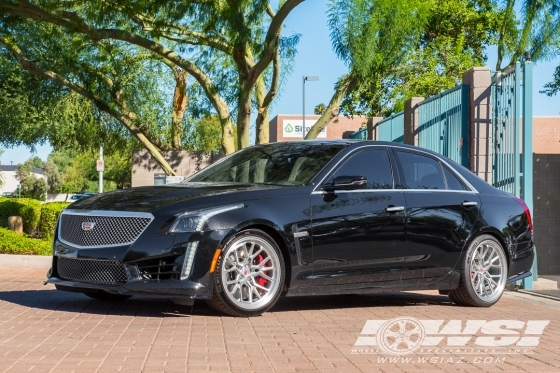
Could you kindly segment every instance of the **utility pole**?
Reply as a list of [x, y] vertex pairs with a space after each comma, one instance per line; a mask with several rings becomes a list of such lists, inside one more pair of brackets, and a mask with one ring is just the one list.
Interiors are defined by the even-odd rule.
[[97, 171], [99, 171], [99, 193], [103, 193], [103, 173], [104, 169], [103, 152], [103, 148], [104, 147], [100, 146], [99, 154], [99, 158], [97, 162]]

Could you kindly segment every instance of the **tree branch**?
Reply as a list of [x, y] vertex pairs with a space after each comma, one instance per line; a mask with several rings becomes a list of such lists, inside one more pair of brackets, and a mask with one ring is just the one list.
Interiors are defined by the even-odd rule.
[[195, 64], [183, 58], [173, 51], [159, 43], [136, 34], [127, 31], [116, 29], [97, 29], [90, 26], [74, 12], [60, 12], [60, 15], [54, 15], [45, 10], [30, 3], [26, 0], [18, 0], [19, 7], [9, 3], [0, 3], [0, 9], [5, 13], [24, 17], [61, 26], [70, 30], [88, 35], [94, 40], [111, 39], [122, 40], [141, 47], [150, 51], [179, 66], [193, 76], [201, 86], [210, 101], [222, 119], [229, 118], [230, 114], [227, 105], [219, 95], [217, 87], [215, 87], [210, 78], [204, 71]]
[[272, 60], [278, 45], [282, 29], [282, 24], [289, 14], [294, 8], [305, 0], [287, 0], [278, 11], [270, 23], [267, 33], [264, 44], [263, 52], [259, 61], [251, 68], [250, 75], [256, 78], [263, 72]]
[[88, 90], [72, 82], [66, 78], [53, 71], [45, 70], [39, 67], [33, 62], [28, 60], [20, 48], [10, 39], [0, 35], [0, 42], [4, 44], [17, 59], [21, 66], [26, 70], [34, 74], [56, 82], [66, 87], [93, 102], [98, 109], [110, 115], [124, 125], [135, 138], [143, 144], [161, 166], [168, 175], [175, 175], [175, 173], [156, 148], [153, 143], [131, 119], [125, 115], [111, 108], [108, 104]]

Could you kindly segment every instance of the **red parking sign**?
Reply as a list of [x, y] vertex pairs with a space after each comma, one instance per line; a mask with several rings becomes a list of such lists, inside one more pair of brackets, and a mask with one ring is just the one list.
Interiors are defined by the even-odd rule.
[[104, 160], [97, 160], [97, 171], [99, 172], [103, 172], [104, 170]]

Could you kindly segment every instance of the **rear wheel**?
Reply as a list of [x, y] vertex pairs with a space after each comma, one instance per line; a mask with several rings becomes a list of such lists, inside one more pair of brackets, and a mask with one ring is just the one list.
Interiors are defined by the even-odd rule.
[[494, 237], [490, 235], [481, 235], [470, 244], [462, 264], [460, 282], [458, 287], [450, 292], [449, 296], [452, 301], [458, 304], [466, 306], [488, 307], [494, 304], [499, 300], [503, 293], [507, 279], [508, 266], [506, 256], [503, 248], [499, 241]]
[[213, 298], [209, 301], [214, 308], [228, 315], [244, 317], [259, 315], [271, 308], [276, 302], [280, 295], [283, 286], [285, 273], [284, 262], [281, 251], [275, 241], [267, 234], [260, 230], [252, 229], [239, 233], [225, 246], [217, 264], [215, 276]]

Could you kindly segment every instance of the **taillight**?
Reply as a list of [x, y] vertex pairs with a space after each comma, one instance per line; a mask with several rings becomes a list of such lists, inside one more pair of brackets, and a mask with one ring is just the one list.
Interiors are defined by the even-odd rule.
[[521, 199], [516, 197], [514, 197], [517, 202], [523, 207], [529, 226], [530, 231], [533, 232], [533, 225], [530, 211], [528, 207], [525, 202]]

